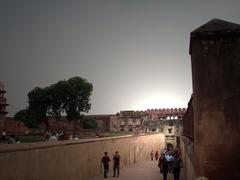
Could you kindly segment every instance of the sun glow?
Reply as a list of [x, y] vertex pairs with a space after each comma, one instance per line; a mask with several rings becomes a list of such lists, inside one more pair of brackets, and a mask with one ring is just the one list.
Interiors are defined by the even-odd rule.
[[185, 107], [186, 105], [177, 98], [173, 96], [168, 96], [156, 95], [153, 95], [139, 99], [138, 103], [135, 104], [134, 109], [135, 110], [143, 110], [150, 109], [167, 108], [174, 108]]

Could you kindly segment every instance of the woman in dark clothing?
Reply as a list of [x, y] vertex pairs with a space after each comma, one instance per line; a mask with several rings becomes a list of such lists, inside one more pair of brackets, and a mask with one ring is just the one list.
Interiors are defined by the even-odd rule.
[[183, 169], [183, 164], [182, 160], [176, 152], [174, 155], [174, 157], [172, 161], [172, 169], [174, 177], [174, 180], [179, 180], [180, 178], [180, 171], [182, 167]]

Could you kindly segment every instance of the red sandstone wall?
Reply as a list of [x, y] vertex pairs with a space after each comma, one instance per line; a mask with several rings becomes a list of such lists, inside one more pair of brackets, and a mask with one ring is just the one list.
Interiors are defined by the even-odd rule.
[[193, 80], [193, 96], [194, 118], [194, 152], [196, 156], [196, 172], [198, 176], [204, 176], [212, 180], [228, 179], [234, 180], [240, 179], [240, 157], [239, 153], [240, 145], [240, 135], [239, 131], [240, 127], [240, 63], [240, 25], [238, 25], [220, 20], [214, 19], [191, 33], [190, 50], [192, 66]]
[[[24, 124], [23, 122], [17, 121], [16, 121], [12, 118], [6, 118], [6, 120], [4, 120], [0, 121], [0, 130], [5, 129], [7, 132], [12, 133], [25, 133], [26, 131], [31, 132], [32, 130], [31, 128], [27, 128]], [[69, 121], [65, 119], [61, 121], [59, 121], [55, 119], [49, 119], [49, 130], [52, 131], [73, 131], [75, 127], [74, 121]], [[76, 123], [76, 130], [81, 130], [81, 127], [79, 123]], [[45, 124], [41, 124], [39, 127], [39, 129], [46, 129], [46, 128]]]
[[[52, 131], [73, 131], [75, 127], [77, 131], [82, 129], [80, 123], [76, 123], [76, 125], [74, 121], [69, 121], [64, 117], [63, 116], [61, 120], [58, 120], [50, 118], [48, 120], [49, 126], [49, 130]], [[41, 124], [40, 127], [40, 129], [46, 129], [46, 128], [45, 124]]]
[[7, 119], [4, 119], [0, 120], [0, 128], [1, 132], [3, 129], [8, 133], [25, 133], [27, 130], [29, 133], [30, 129], [25, 126], [23, 122], [12, 120], [14, 119], [5, 118]]
[[[32, 129], [25, 126], [23, 122], [20, 121], [16, 121], [12, 118], [8, 118], [8, 117], [5, 119], [0, 119], [0, 130], [1, 132], [4, 128], [5, 129], [7, 133], [13, 133], [11, 134], [18, 133], [32, 132]], [[62, 121], [58, 121], [54, 119], [49, 119], [49, 130], [52, 131], [73, 131], [75, 127], [75, 125], [73, 121], [69, 121], [65, 119]], [[76, 123], [76, 130], [81, 130], [81, 127], [79, 123]], [[42, 129], [46, 129], [45, 125], [43, 124], [38, 128]]]
[[184, 113], [183, 122], [183, 135], [187, 137], [193, 141], [194, 141], [194, 123], [193, 108], [193, 97], [191, 97], [190, 101], [189, 101], [187, 110], [185, 114]]
[[193, 149], [193, 142], [189, 140], [189, 139], [185, 137], [181, 137], [180, 140], [181, 158], [183, 162], [183, 170], [181, 172], [181, 179], [186, 180], [194, 180], [196, 177], [195, 166], [194, 162]]

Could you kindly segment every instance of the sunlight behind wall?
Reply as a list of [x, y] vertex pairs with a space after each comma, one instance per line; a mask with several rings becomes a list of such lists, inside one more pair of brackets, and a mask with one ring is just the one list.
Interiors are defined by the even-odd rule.
[[139, 100], [136, 104], [132, 106], [134, 110], [142, 110], [151, 109], [168, 108], [173, 108], [186, 107], [186, 105], [182, 100], [181, 102], [181, 98], [179, 98], [172, 96], [162, 95], [156, 94], [154, 94], [147, 97], [143, 97], [139, 99]]

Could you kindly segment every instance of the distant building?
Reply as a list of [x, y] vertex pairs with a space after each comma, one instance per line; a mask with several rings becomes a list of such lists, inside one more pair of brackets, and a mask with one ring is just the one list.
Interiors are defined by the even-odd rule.
[[108, 114], [104, 115], [86, 115], [87, 118], [94, 119], [96, 121], [97, 125], [97, 130], [106, 131], [112, 131], [112, 128], [111, 123], [115, 117], [117, 115], [113, 114]]
[[182, 120], [186, 110], [185, 108], [169, 108], [165, 109], [149, 109], [145, 111], [135, 111], [131, 110], [125, 111], [121, 111], [115, 115], [100, 115], [92, 116], [96, 121], [98, 125], [98, 129], [101, 130], [116, 132], [150, 132], [148, 131], [155, 132], [160, 132], [164, 134], [166, 141], [166, 145], [171, 145], [174, 147], [179, 146], [179, 138], [182, 133]]
[[143, 119], [145, 117], [141, 116], [137, 116], [134, 112], [135, 111], [122, 111], [119, 113], [114, 117], [112, 117], [110, 127], [111, 127], [110, 130], [116, 132], [122, 132], [120, 131], [130, 132], [134, 131], [135, 132], [140, 130], [144, 130]]
[[0, 120], [3, 119], [5, 119], [5, 115], [9, 112], [6, 111], [6, 106], [8, 106], [7, 101], [7, 100], [4, 96], [6, 92], [5, 89], [4, 85], [0, 80]]

